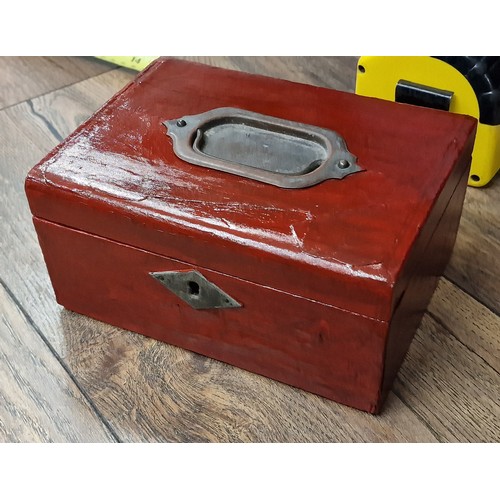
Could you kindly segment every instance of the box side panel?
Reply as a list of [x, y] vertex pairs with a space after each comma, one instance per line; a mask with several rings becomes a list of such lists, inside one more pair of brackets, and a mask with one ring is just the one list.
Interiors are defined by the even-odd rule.
[[390, 324], [385, 357], [383, 384], [383, 397], [385, 397], [390, 389], [430, 300], [435, 289], [439, 278], [444, 271], [452, 252], [458, 230], [468, 179], [469, 172], [467, 168], [462, 174], [460, 181], [447, 205], [445, 210], [426, 247], [416, 255], [414, 255], [414, 259], [418, 259], [418, 264], [413, 266], [414, 262], [409, 262], [413, 267], [413, 275], [396, 309]]
[[[366, 411], [373, 411], [378, 405], [387, 324], [356, 315], [319, 303], [177, 261], [35, 218], [34, 222], [58, 302], [67, 308], [94, 318], [231, 364]], [[227, 309], [195, 310], [150, 276], [149, 272], [195, 269], [242, 304], [241, 308]]]
[[[462, 153], [455, 163], [452, 171], [439, 194], [430, 207], [424, 224], [416, 235], [414, 241], [409, 249], [408, 254], [402, 264], [396, 280], [393, 292], [391, 310], [393, 315], [402, 298], [402, 297], [413, 278], [421, 273], [422, 265], [422, 260], [429, 260], [428, 249], [431, 248], [431, 241], [435, 236], [436, 230], [456, 191], [461, 185], [463, 190], [463, 175], [469, 173], [471, 162], [474, 143], [474, 135], [471, 135], [465, 145]], [[451, 231], [453, 228], [448, 228], [444, 231]], [[458, 231], [458, 220], [457, 223], [455, 231]], [[439, 272], [440, 273], [444, 270], [445, 264]], [[460, 219], [461, 210], [458, 216]]]

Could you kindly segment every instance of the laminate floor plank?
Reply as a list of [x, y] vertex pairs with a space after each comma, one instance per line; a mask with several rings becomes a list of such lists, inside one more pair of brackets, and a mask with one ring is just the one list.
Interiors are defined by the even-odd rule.
[[449, 264], [445, 272], [445, 276], [471, 295], [484, 304], [498, 315], [500, 311], [500, 198], [500, 177], [497, 175], [488, 187], [482, 189], [478, 188], [468, 188], [462, 217], [455, 247]]
[[[93, 403], [102, 417], [121, 441], [342, 441], [413, 441], [500, 440], [498, 429], [498, 378], [496, 354], [484, 355], [489, 345], [493, 345], [498, 317], [467, 294], [447, 280], [442, 280], [419, 332], [381, 415], [375, 417], [193, 353], [122, 330], [65, 310], [56, 304], [32, 224], [23, 189], [24, 177], [31, 167], [134, 76], [132, 72], [116, 69], [0, 111], [0, 126], [7, 140], [0, 144], [0, 244], [0, 266], [2, 278]], [[356, 60], [291, 58], [215, 58], [206, 61], [221, 66], [261, 73], [335, 87], [352, 85], [349, 79], [354, 75]], [[466, 322], [473, 314], [482, 320], [476, 325]], [[351, 65], [350, 73], [342, 73], [343, 64]], [[466, 250], [459, 244], [458, 256]]]
[[22, 290], [22, 294], [29, 302], [23, 304], [27, 309], [38, 311], [37, 324], [47, 333], [47, 337], [56, 350], [60, 348], [57, 335], [52, 335], [52, 322], [54, 317], [58, 317], [58, 309], [32, 223], [28, 204], [24, 191], [24, 179], [29, 169], [39, 161], [64, 138], [86, 119], [103, 103], [133, 78], [134, 73], [120, 69], [98, 75], [91, 81], [86, 80], [75, 85], [11, 107], [0, 112], [0, 128], [3, 132], [3, 139], [0, 143], [0, 176], [2, 188], [0, 192], [0, 220], [2, 231], [0, 235], [0, 253], [3, 263], [2, 276], [12, 290]]
[[275, 78], [279, 78], [307, 84], [333, 88], [344, 91], [354, 91], [355, 82], [357, 57], [348, 56], [342, 57], [234, 57], [184, 57], [184, 59], [224, 68], [259, 74]]
[[0, 62], [1, 67], [0, 80], [0, 109], [77, 82], [110, 70], [113, 66], [91, 57], [80, 58], [70, 57], [1, 57]]
[[500, 216], [498, 208], [500, 201], [500, 171], [486, 187], [480, 188], [468, 189], [466, 197], [466, 215], [468, 219], [474, 222], [477, 228], [482, 234], [492, 237], [496, 239], [500, 239]]
[[500, 442], [500, 374], [492, 368], [479, 356], [467, 348], [445, 328], [434, 320], [430, 315], [426, 314], [408, 352], [394, 385], [394, 389], [402, 398], [436, 434], [442, 442]]
[[23, 315], [4, 288], [0, 285], [0, 442], [105, 442], [114, 441], [113, 436], [86, 400], [77, 386], [38, 334]]
[[397, 397], [390, 395], [384, 417], [374, 417], [302, 391], [191, 352], [155, 341], [87, 318], [63, 309], [61, 313], [67, 344], [67, 361], [92, 396], [97, 407], [109, 418], [120, 438], [125, 441], [161, 441], [281, 442], [422, 441], [431, 442], [435, 440], [433, 435]]
[[[440, 323], [448, 329], [456, 338], [484, 360], [495, 370], [500, 374], [500, 317], [459, 288], [454, 285], [446, 279], [442, 278], [428, 308], [429, 313]], [[500, 395], [500, 386], [498, 390]]]

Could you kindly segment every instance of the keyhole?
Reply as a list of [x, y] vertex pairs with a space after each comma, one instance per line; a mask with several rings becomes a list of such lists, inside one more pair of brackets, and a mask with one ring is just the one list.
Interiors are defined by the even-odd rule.
[[200, 291], [200, 287], [199, 284], [193, 281], [188, 281], [188, 293], [191, 295], [199, 295]]

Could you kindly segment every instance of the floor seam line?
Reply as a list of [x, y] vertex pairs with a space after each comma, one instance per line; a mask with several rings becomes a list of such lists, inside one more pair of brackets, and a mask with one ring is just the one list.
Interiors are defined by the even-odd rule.
[[500, 372], [494, 367], [478, 353], [465, 343], [445, 324], [444, 324], [442, 320], [433, 313], [427, 310], [427, 314], [441, 327], [450, 335], [455, 339], [471, 353], [479, 358], [490, 368], [498, 375], [500, 376]]
[[409, 405], [399, 392], [394, 388], [390, 389], [396, 397], [414, 414], [418, 421], [423, 424], [426, 429], [434, 436], [439, 443], [443, 443], [444, 442], [439, 435], [435, 429], [433, 429], [427, 421], [423, 419], [423, 417], [417, 413], [411, 405]]
[[444, 274], [443, 277], [444, 278], [456, 287], [461, 291], [484, 307], [490, 312], [495, 315], [495, 316], [500, 317], [500, 311], [496, 311], [490, 306], [486, 304], [479, 298], [475, 296], [464, 288], [458, 283], [448, 276], [449, 275]]
[[48, 95], [55, 92], [59, 91], [80, 83], [86, 80], [92, 79], [110, 72], [115, 70], [119, 68], [119, 66], [115, 66], [115, 67], [93, 76], [89, 76], [76, 81], [51, 90], [46, 92], [44, 92], [38, 95], [32, 96], [12, 104], [6, 106], [2, 108], [0, 108], [0, 112], [2, 112], [19, 105], [26, 103], [31, 100], [37, 99]]
[[42, 332], [31, 316], [27, 312], [10, 288], [0, 276], [0, 284], [14, 303], [18, 310], [40, 338], [76, 386], [84, 399], [89, 405], [92, 410], [106, 429], [119, 444], [121, 440], [109, 422], [104, 417], [98, 409], [93, 401], [80, 384], [72, 372]]

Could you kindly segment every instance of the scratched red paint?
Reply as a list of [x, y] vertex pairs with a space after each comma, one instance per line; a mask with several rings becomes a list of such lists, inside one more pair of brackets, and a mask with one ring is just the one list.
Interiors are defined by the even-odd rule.
[[[476, 124], [473, 118], [377, 100], [315, 87], [167, 59], [156, 62], [116, 96], [30, 172], [25, 186], [46, 261], [59, 302], [70, 309], [231, 363], [367, 411], [378, 412], [453, 247], [462, 206]], [[175, 156], [162, 121], [228, 106], [336, 130], [365, 171], [339, 180], [330, 180], [306, 189], [284, 189], [186, 163]], [[227, 292], [245, 305], [240, 309], [196, 312], [150, 278], [148, 273], [176, 265], [216, 277], [229, 288]], [[137, 287], [116, 276], [116, 261], [140, 278]], [[87, 296], [68, 278], [77, 269], [88, 276]], [[144, 313], [158, 311], [154, 320]]]

